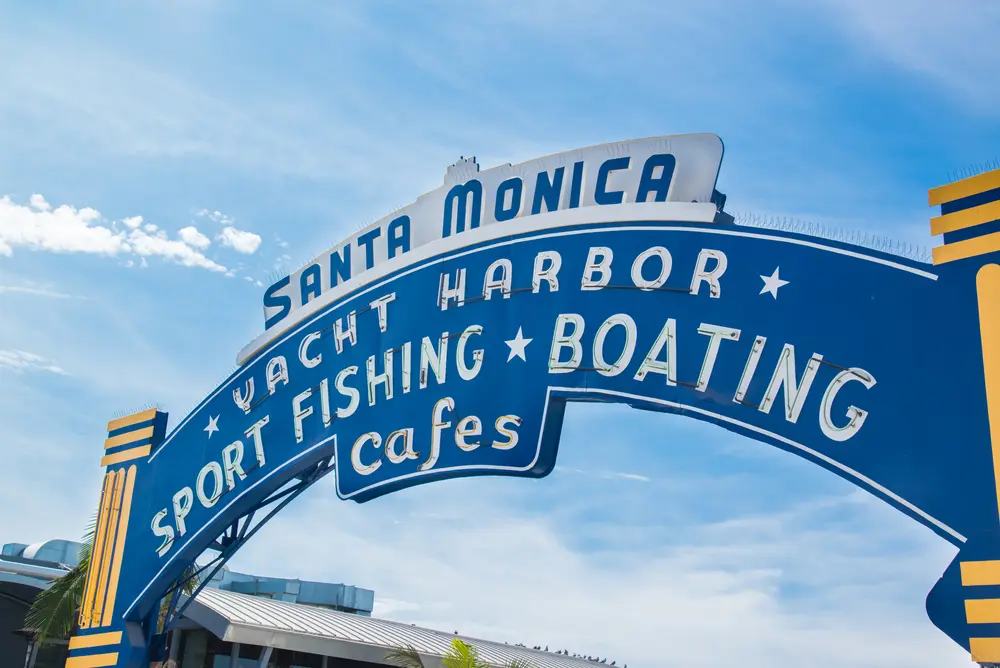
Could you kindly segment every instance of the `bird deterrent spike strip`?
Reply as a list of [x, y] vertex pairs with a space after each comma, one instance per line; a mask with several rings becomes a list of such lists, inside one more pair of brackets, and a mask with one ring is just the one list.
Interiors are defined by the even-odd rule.
[[[788, 231], [807, 234], [868, 247], [885, 252], [920, 261], [930, 261], [930, 254], [927, 249], [917, 245], [900, 242], [887, 238], [875, 238], [863, 233], [828, 228], [820, 225], [784, 218], [771, 217], [767, 218], [754, 214], [740, 213], [735, 216], [738, 223], [743, 225]], [[1000, 157], [948, 172], [948, 179], [952, 182], [971, 177], [1000, 168]], [[271, 284], [288, 276], [292, 273], [283, 267], [268, 274], [267, 283]], [[377, 219], [362, 221], [356, 225], [356, 230], [361, 230], [373, 224]], [[296, 266], [306, 266], [315, 260], [321, 253], [313, 255], [308, 262], [300, 263]], [[336, 240], [330, 245], [334, 248], [343, 240]], [[393, 213], [399, 211], [403, 206], [393, 208]], [[858, 241], [859, 235], [864, 240]]]
[[861, 231], [832, 227], [809, 221], [804, 221], [788, 217], [765, 216], [747, 212], [738, 212], [733, 215], [738, 225], [797, 233], [859, 246], [886, 253], [923, 262], [931, 262], [931, 253], [927, 248], [916, 244], [904, 242], [884, 236]]
[[[931, 262], [931, 252], [925, 247], [917, 244], [904, 242], [883, 236], [861, 231], [827, 226], [811, 221], [805, 221], [789, 217], [765, 216], [749, 212], [736, 212], [733, 217], [738, 225], [798, 233], [868, 248], [882, 252], [923, 262]], [[286, 268], [280, 268], [269, 273], [267, 277], [268, 283], [272, 284], [290, 275]], [[1000, 160], [995, 160], [991, 163], [985, 163], [976, 168], [987, 172], [993, 164], [1000, 168]]]
[[993, 158], [982, 163], [978, 163], [962, 168], [950, 171], [948, 175], [950, 182], [955, 182], [963, 179], [970, 178], [989, 171], [1000, 169], [1000, 158]]
[[290, 275], [290, 274], [284, 266], [283, 262], [281, 267], [272, 270], [266, 275], [265, 279], [269, 285], [270, 285]]
[[[229, 368], [224, 374], [218, 377], [216, 381], [211, 387], [214, 388], [218, 388], [237, 371], [240, 367], [237, 363]], [[178, 415], [188, 416], [199, 404], [200, 402], [189, 405], [188, 409], [178, 413]]]
[[[294, 265], [300, 268], [305, 267], [316, 262], [317, 259], [330, 248], [335, 248], [341, 245], [346, 239], [340, 238], [336, 238], [323, 250], [309, 256], [308, 260]], [[286, 268], [286, 263], [282, 268], [277, 270], [270, 275], [268, 279], [268, 284], [272, 284], [294, 273]], [[364, 219], [355, 226], [356, 231], [360, 231], [373, 225], [382, 217], [373, 217]], [[395, 213], [409, 205], [399, 205], [391, 211]]]
[[128, 409], [115, 411], [112, 415], [112, 419], [118, 419], [150, 409], [162, 410], [162, 405], [159, 401], [154, 403], [142, 404], [142, 405]]

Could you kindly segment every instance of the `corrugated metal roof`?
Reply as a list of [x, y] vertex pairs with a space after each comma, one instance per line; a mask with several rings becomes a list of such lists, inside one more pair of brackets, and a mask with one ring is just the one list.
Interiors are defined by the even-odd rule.
[[428, 658], [438, 659], [448, 652], [454, 637], [476, 647], [482, 659], [499, 667], [513, 660], [526, 661], [540, 668], [593, 668], [602, 664], [588, 660], [443, 632], [383, 619], [361, 616], [327, 609], [252, 596], [229, 591], [206, 588], [199, 593], [195, 600], [187, 609], [184, 616], [204, 627], [223, 640], [263, 646], [268, 646], [383, 663], [386, 650], [409, 645]]

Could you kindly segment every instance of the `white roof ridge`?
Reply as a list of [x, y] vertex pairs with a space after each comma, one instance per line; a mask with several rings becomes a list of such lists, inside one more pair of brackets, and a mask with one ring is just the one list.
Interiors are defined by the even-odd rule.
[[[565, 668], [594, 666], [595, 662], [582, 658], [453, 633], [388, 619], [364, 616], [313, 605], [297, 603], [212, 588], [204, 588], [184, 614], [224, 640], [279, 647], [322, 654], [318, 645], [324, 644], [324, 650], [350, 658], [360, 658], [364, 653], [366, 660], [380, 662], [386, 650], [398, 647], [411, 646], [423, 655], [441, 657], [448, 651], [451, 641], [456, 638], [475, 646], [484, 660], [499, 666], [513, 659], [525, 660], [540, 668]], [[339, 648], [340, 643], [355, 646]], [[225, 629], [218, 623], [224, 620]]]

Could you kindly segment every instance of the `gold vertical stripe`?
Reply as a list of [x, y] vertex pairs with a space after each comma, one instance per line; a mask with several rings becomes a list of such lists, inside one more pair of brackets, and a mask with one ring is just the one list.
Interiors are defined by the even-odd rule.
[[977, 274], [977, 289], [987, 406], [989, 419], [998, 507], [1000, 514], [1000, 265], [991, 264], [981, 267]]
[[109, 509], [112, 495], [111, 491], [114, 474], [109, 471], [105, 476], [99, 505], [100, 509], [94, 535], [85, 588], [79, 619], [80, 627], [84, 629], [89, 628], [92, 609], [101, 554], [105, 540], [105, 533], [107, 529]]
[[132, 465], [127, 471], [121, 509], [119, 514], [118, 529], [112, 562], [108, 591], [102, 617], [101, 626], [108, 626], [112, 623], [119, 578], [121, 569], [125, 540], [127, 532], [136, 473], [136, 466]]
[[108, 581], [110, 563], [120, 512], [125, 470], [119, 469], [115, 474], [113, 501], [109, 515], [108, 529], [105, 536], [105, 544], [102, 552], [93, 609], [91, 615], [91, 627], [98, 626], [102, 617], [106, 590]]
[[970, 646], [971, 658], [973, 662], [982, 663], [989, 663], [1000, 662], [1000, 638], [970, 638]]

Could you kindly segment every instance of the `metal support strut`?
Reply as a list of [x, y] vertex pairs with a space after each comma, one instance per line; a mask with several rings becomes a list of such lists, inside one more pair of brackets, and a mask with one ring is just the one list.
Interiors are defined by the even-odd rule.
[[[317, 463], [314, 468], [298, 477], [295, 482], [280, 489], [249, 509], [247, 513], [236, 520], [213, 542], [209, 549], [217, 550], [219, 554], [206, 564], [195, 570], [190, 569], [169, 587], [165, 593], [164, 598], [169, 598], [167, 613], [164, 619], [164, 631], [170, 629], [200, 592], [233, 555], [244, 544], [272, 517], [305, 490], [334, 470], [335, 466], [332, 455]], [[190, 595], [184, 595], [184, 587], [196, 577], [199, 583]], [[266, 514], [254, 523], [257, 512], [266, 508]], [[210, 570], [205, 578], [198, 577]]]

